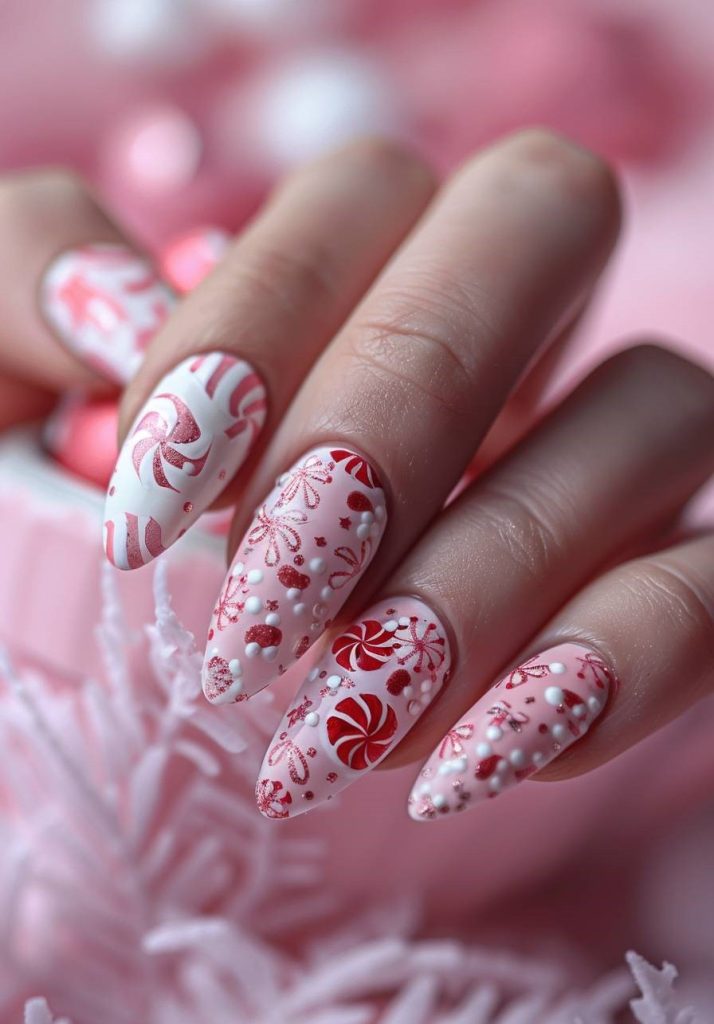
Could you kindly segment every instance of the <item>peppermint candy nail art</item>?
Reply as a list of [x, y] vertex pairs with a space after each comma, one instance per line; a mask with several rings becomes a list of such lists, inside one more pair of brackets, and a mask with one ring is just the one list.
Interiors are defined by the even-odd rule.
[[613, 672], [602, 659], [589, 649], [567, 642], [529, 659], [495, 684], [445, 736], [422, 769], [409, 797], [409, 813], [414, 820], [430, 820], [500, 794], [547, 765], [585, 734], [602, 711], [615, 681]]
[[42, 283], [40, 300], [44, 317], [64, 344], [84, 362], [109, 379], [122, 384], [133, 377], [142, 362], [147, 345], [172, 310], [176, 299], [170, 289], [161, 281], [151, 263], [126, 246], [118, 244], [94, 244], [67, 251], [58, 257], [47, 270]]
[[[248, 363], [226, 353], [212, 352], [187, 358], [161, 379], [138, 416], [123, 445], [109, 487], [105, 509], [105, 548], [108, 559], [119, 569], [135, 569], [149, 562], [176, 541], [216, 498], [245, 461], [266, 419], [266, 392], [261, 379]], [[212, 683], [215, 692], [228, 692], [223, 678], [220, 685]]]
[[410, 596], [381, 602], [332, 640], [327, 653], [309, 673], [301, 689], [288, 708], [263, 761], [255, 791], [259, 811], [269, 818], [293, 817], [328, 799], [355, 781], [385, 758], [418, 720], [448, 680], [451, 660], [446, 630], [426, 604]]
[[[337, 445], [308, 451], [280, 480], [259, 508], [240, 545], [214, 609], [204, 665], [204, 691], [209, 700], [220, 703], [252, 695], [283, 673], [311, 647], [333, 620], [374, 557], [386, 527], [385, 495], [375, 470], [362, 455]], [[215, 667], [224, 662], [240, 666], [241, 685], [221, 692], [214, 684]]]

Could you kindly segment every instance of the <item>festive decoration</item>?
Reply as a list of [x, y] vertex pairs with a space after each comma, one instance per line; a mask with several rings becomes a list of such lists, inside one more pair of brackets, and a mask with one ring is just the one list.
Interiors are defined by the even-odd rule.
[[293, 817], [327, 800], [382, 761], [406, 734], [448, 680], [450, 663], [448, 644], [442, 624], [424, 603], [412, 597], [401, 597], [382, 602], [367, 611], [364, 619], [350, 626], [331, 643], [329, 652], [311, 669], [294, 703], [302, 711], [288, 710], [277, 732], [278, 742], [289, 742], [294, 750], [302, 753], [312, 751], [312, 759], [301, 779], [288, 772], [268, 753], [259, 772], [256, 795], [259, 809], [263, 806], [262, 796], [269, 785], [278, 783], [292, 798], [281, 817]]
[[[179, 538], [214, 501], [244, 463], [265, 420], [267, 404], [264, 384], [248, 363], [219, 351], [185, 358], [157, 383], [124, 443], [108, 491], [105, 514], [105, 546], [108, 558], [117, 568], [130, 569], [141, 567]], [[156, 523], [161, 542], [154, 551], [140, 535], [148, 518]]]
[[[250, 695], [269, 683], [302, 657], [339, 611], [377, 550], [386, 525], [385, 499], [376, 474], [360, 454], [327, 447], [309, 452], [281, 477], [255, 517], [238, 548], [209, 630], [206, 660], [218, 656], [238, 659], [243, 667], [243, 692]], [[245, 576], [246, 584], [237, 614], [228, 617], [222, 610], [234, 591], [235, 579]], [[355, 494], [364, 510], [350, 518], [344, 515], [355, 503]]]
[[[546, 765], [587, 732], [604, 707], [610, 687], [615, 682], [613, 671], [594, 652], [575, 643], [566, 643], [552, 648], [528, 660], [494, 685], [449, 732], [422, 769], [409, 798], [410, 815], [416, 820], [430, 820], [454, 810], [460, 810], [486, 797], [494, 797]], [[508, 696], [494, 701], [493, 696], [504, 682]]]
[[74, 354], [108, 378], [123, 384], [133, 377], [142, 361], [146, 347], [173, 307], [173, 295], [159, 279], [155, 270], [148, 261], [123, 245], [115, 244], [94, 244], [66, 252], [57, 258], [46, 272], [42, 285], [41, 303], [44, 315], [59, 337]]

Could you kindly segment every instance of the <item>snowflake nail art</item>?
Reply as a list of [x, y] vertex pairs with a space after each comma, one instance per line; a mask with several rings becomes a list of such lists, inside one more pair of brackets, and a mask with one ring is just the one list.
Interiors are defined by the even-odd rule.
[[[266, 417], [266, 392], [261, 380], [249, 364], [229, 354], [214, 352], [189, 357], [162, 378], [138, 416], [122, 447], [109, 487], [105, 510], [105, 548], [108, 559], [120, 569], [137, 569], [167, 549], [217, 497], [248, 456]], [[217, 686], [215, 661], [209, 687], [215, 699], [236, 689]], [[231, 582], [231, 594], [237, 592], [242, 582], [237, 578]], [[231, 606], [227, 596], [225, 618], [229, 620]]]
[[94, 244], [67, 251], [58, 257], [47, 270], [42, 283], [40, 300], [45, 318], [63, 343], [77, 356], [104, 376], [120, 384], [128, 382], [140, 367], [147, 345], [173, 308], [175, 301], [173, 293], [160, 279], [152, 265], [133, 250], [121, 244]]
[[257, 807], [269, 818], [292, 817], [332, 797], [384, 759], [416, 722], [448, 680], [451, 657], [446, 633], [440, 621], [424, 603], [412, 597], [391, 599], [374, 606], [358, 621], [333, 638], [329, 652], [309, 674], [301, 690], [288, 709], [263, 761], [256, 790]]
[[602, 711], [615, 680], [612, 670], [593, 652], [577, 644], [567, 643], [550, 649], [519, 666], [493, 686], [446, 735], [422, 769], [409, 797], [409, 814], [416, 820], [429, 820], [473, 804], [481, 799], [494, 797], [545, 766], [585, 734]]
[[259, 508], [238, 549], [215, 607], [208, 637], [204, 675], [204, 691], [210, 701], [235, 699], [236, 688], [218, 693], [211, 679], [212, 659], [239, 659], [243, 668], [240, 696], [252, 695], [285, 671], [311, 647], [333, 620], [373, 558], [386, 527], [385, 496], [376, 473], [363, 456], [335, 445], [308, 452], [282, 477]]

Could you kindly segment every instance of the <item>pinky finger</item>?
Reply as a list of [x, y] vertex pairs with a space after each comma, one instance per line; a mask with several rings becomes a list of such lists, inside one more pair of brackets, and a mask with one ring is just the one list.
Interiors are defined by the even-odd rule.
[[[642, 740], [714, 690], [714, 538], [713, 534], [617, 567], [585, 588], [560, 612], [517, 665], [504, 674], [449, 731], [422, 768], [409, 797], [409, 814], [416, 820], [431, 820], [497, 795], [534, 774], [539, 778], [562, 779], [589, 771]], [[579, 742], [595, 726], [585, 742]]]

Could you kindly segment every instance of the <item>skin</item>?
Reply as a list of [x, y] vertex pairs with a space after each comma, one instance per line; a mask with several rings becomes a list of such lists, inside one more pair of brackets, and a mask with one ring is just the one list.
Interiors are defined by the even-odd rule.
[[[714, 382], [709, 374], [662, 347], [641, 341], [600, 368], [539, 425], [526, 418], [606, 264], [619, 233], [620, 204], [614, 175], [599, 158], [548, 132], [532, 129], [501, 140], [468, 161], [438, 191], [430, 171], [417, 158], [390, 144], [364, 141], [310, 165], [286, 181], [209, 278], [184, 300], [154, 339], [142, 367], [121, 398], [120, 440], [159, 378], [187, 355], [221, 348], [251, 361], [266, 382], [271, 410], [259, 444], [220, 500], [237, 506], [228, 552], [231, 557], [254, 508], [288, 464], [313, 446], [338, 441], [365, 453], [378, 468], [387, 490], [390, 523], [377, 557], [343, 611], [341, 625], [381, 595], [416, 594], [434, 608], [450, 630], [456, 668], [450, 686], [385, 763], [395, 765], [425, 759], [448, 727], [509, 667], [529, 653], [568, 639], [588, 643], [612, 664], [622, 682], [594, 729], [538, 777], [562, 777], [590, 769], [631, 745], [711, 691], [714, 680], [714, 548], [706, 535], [667, 551], [663, 534], [714, 469]], [[10, 283], [0, 301], [0, 394], [9, 395], [2, 427], [45, 410], [49, 395], [71, 386], [106, 387], [60, 345], [39, 316], [35, 291], [45, 267], [56, 254], [79, 243], [124, 239], [77, 179], [60, 171], [17, 176], [0, 184], [0, 271]], [[444, 513], [445, 501], [487, 437], [488, 468]]]

